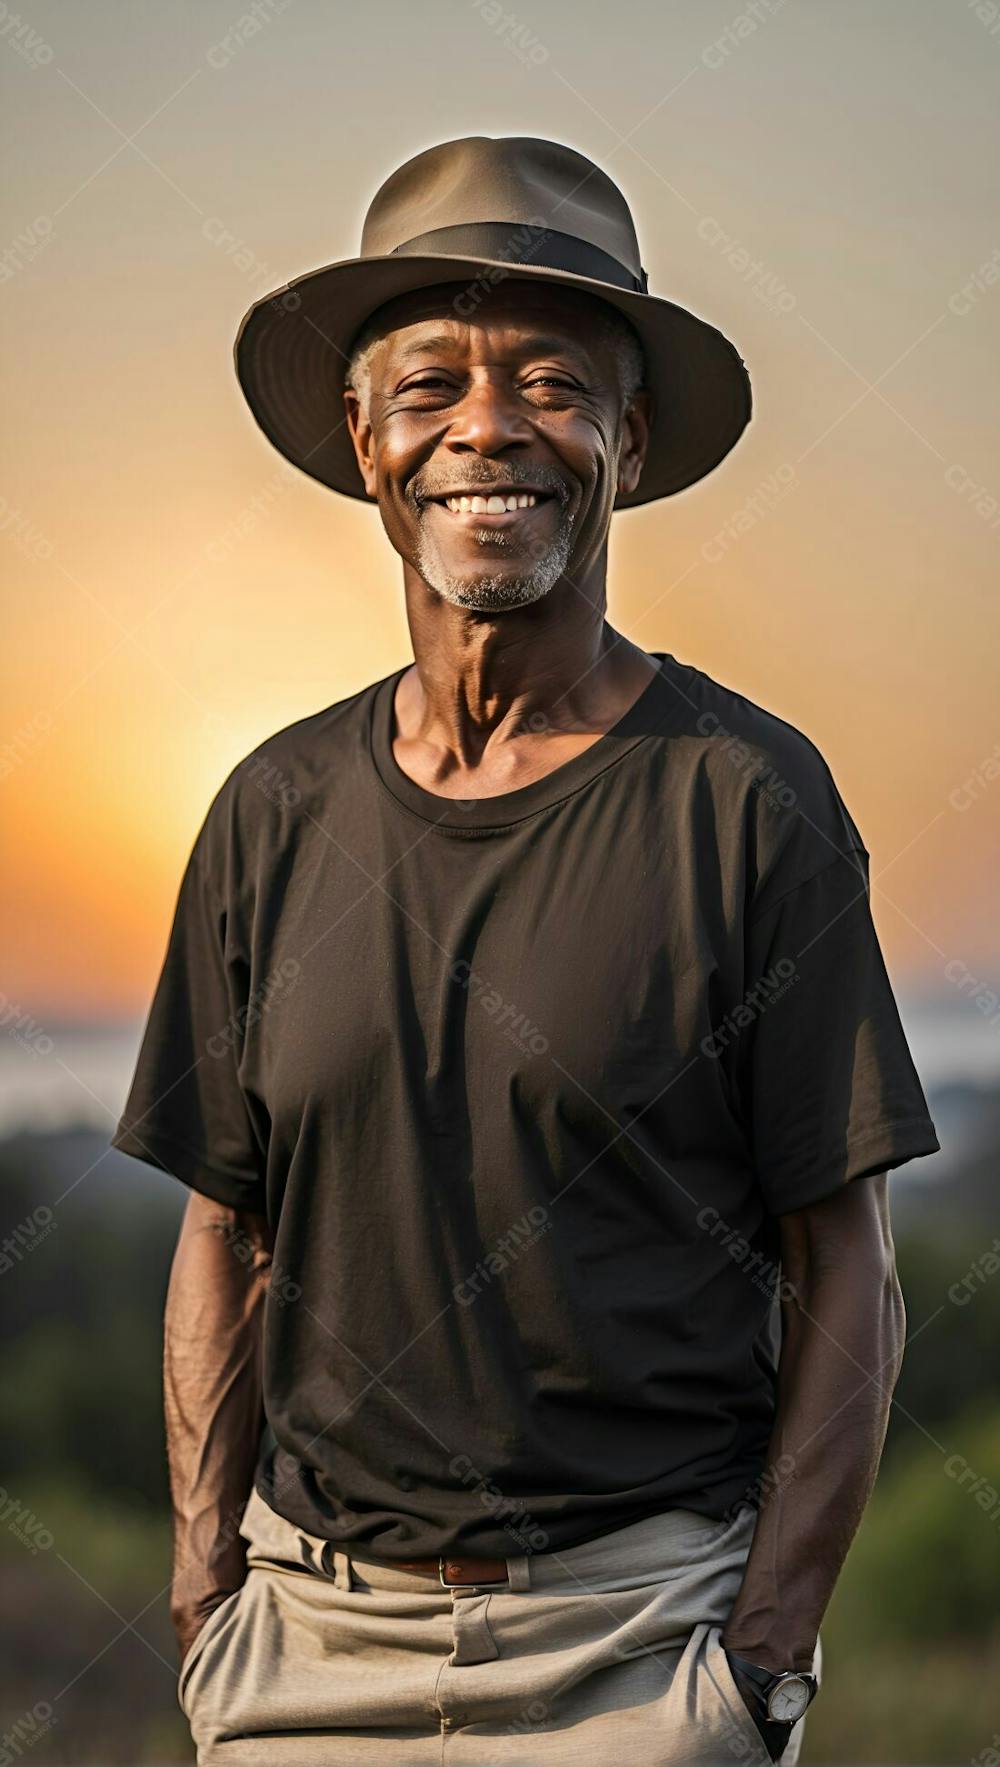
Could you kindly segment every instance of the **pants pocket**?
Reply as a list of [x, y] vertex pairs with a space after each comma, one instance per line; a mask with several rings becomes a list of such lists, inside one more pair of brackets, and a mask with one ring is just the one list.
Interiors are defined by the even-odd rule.
[[716, 1624], [704, 1628], [704, 1670], [710, 1684], [705, 1704], [715, 1706], [716, 1720], [724, 1734], [727, 1745], [734, 1759], [757, 1767], [770, 1766], [770, 1756], [755, 1722], [748, 1709], [732, 1674], [721, 1638], [722, 1628]]
[[[740, 1693], [721, 1642], [721, 1626], [708, 1627], [705, 1642], [705, 1659], [708, 1670], [729, 1706], [734, 1737], [741, 1733], [757, 1748], [758, 1754], [740, 1753], [741, 1760], [765, 1763], [770, 1762], [770, 1756]], [[797, 1767], [809, 1711], [791, 1728], [788, 1742], [774, 1767]], [[822, 1644], [818, 1638], [812, 1668], [819, 1684], [822, 1678]]]
[[239, 1599], [243, 1589], [238, 1589], [227, 1597], [210, 1613], [186, 1652], [179, 1670], [177, 1692], [178, 1702], [186, 1716], [190, 1717], [189, 1694], [191, 1683], [211, 1638]]

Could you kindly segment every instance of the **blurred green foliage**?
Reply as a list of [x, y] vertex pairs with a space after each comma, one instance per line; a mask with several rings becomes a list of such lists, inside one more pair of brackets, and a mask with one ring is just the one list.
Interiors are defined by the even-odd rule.
[[996, 1206], [993, 1226], [963, 1221], [960, 1213], [949, 1227], [924, 1234], [912, 1225], [896, 1233], [898, 1267], [907, 1313], [907, 1351], [897, 1388], [885, 1454], [890, 1461], [897, 1448], [912, 1454], [923, 1430], [945, 1442], [948, 1424], [958, 1415], [974, 1415], [978, 1408], [1000, 1411], [1000, 1389], [995, 1378], [1000, 1340], [1000, 1273], [980, 1279], [972, 1291], [962, 1288], [963, 1279], [984, 1260], [1000, 1230], [1000, 1206]]
[[913, 1433], [911, 1453], [901, 1446], [884, 1467], [822, 1630], [825, 1688], [810, 1717], [805, 1759], [810, 1762], [970, 1762], [990, 1746], [1000, 1723], [1000, 1527], [945, 1470], [954, 1453], [987, 1478], [1000, 1469], [1000, 1408], [986, 1416], [978, 1407], [948, 1420], [941, 1448]]
[[838, 1625], [857, 1648], [912, 1644], [922, 1649], [946, 1638], [961, 1641], [975, 1654], [990, 1631], [1000, 1626], [1000, 1505], [992, 1518], [947, 1469], [955, 1456], [984, 1478], [1000, 1477], [1000, 1409], [986, 1419], [977, 1410], [947, 1421], [944, 1456], [935, 1445], [920, 1441], [911, 1455], [897, 1454], [894, 1464], [886, 1465], [852, 1552], [851, 1573], [838, 1592]]

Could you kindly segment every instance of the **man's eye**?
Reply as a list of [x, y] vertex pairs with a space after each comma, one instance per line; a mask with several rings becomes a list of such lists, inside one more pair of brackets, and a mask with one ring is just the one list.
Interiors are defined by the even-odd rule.
[[[455, 383], [442, 375], [426, 374], [414, 381], [409, 381], [400, 390], [402, 395], [417, 391], [433, 391], [444, 390], [454, 394], [457, 390]], [[551, 374], [537, 376], [522, 384], [521, 391], [531, 391], [536, 389], [549, 388], [570, 392], [580, 391], [579, 384], [570, 379]]]

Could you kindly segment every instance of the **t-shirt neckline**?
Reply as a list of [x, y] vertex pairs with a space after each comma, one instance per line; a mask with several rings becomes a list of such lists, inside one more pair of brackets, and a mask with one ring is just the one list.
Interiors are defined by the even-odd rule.
[[452, 799], [426, 790], [403, 771], [393, 755], [394, 703], [397, 684], [412, 664], [408, 662], [381, 682], [373, 698], [370, 726], [370, 750], [374, 768], [385, 790], [408, 810], [446, 832], [468, 832], [505, 827], [565, 800], [608, 769], [648, 736], [662, 734], [676, 720], [689, 698], [686, 687], [696, 671], [678, 662], [670, 653], [651, 651], [661, 666], [622, 717], [589, 747], [535, 781], [507, 793], [476, 799]]

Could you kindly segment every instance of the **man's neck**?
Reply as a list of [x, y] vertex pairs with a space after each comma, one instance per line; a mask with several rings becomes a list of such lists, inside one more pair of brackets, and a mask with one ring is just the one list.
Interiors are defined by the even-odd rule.
[[492, 617], [469, 613], [434, 598], [407, 597], [416, 664], [400, 680], [396, 694], [394, 755], [404, 771], [428, 789], [455, 797], [494, 795], [544, 775], [590, 745], [621, 718], [646, 687], [658, 667], [657, 661], [617, 632], [605, 620], [603, 602], [595, 608], [552, 592], [545, 602]]

